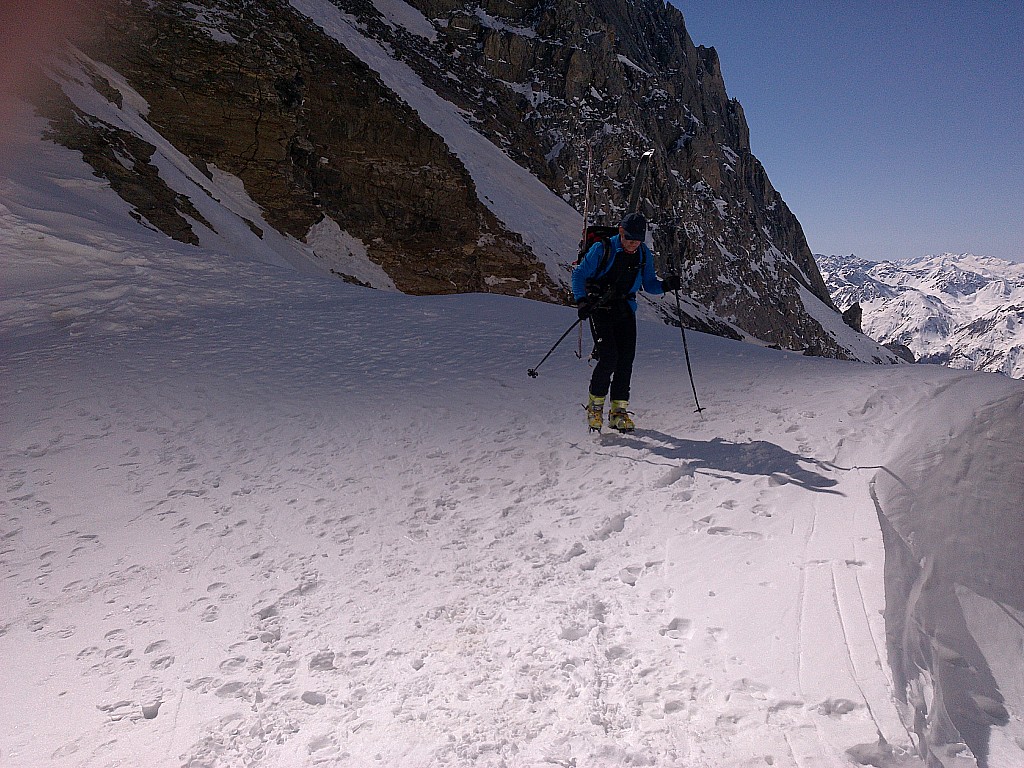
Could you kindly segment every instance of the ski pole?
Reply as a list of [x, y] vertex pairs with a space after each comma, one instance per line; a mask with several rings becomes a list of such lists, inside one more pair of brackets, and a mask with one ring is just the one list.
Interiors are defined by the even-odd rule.
[[[677, 311], [677, 316], [679, 321], [684, 351], [684, 355], [696, 407], [696, 411], [703, 419], [702, 412], [703, 408], [699, 403], [694, 381], [683, 320], [680, 302], [679, 287], [674, 292]], [[680, 267], [678, 254], [675, 255], [675, 263], [677, 276], [681, 275], [681, 271]]]
[[[593, 158], [593, 146], [590, 140], [587, 140], [587, 167], [585, 189], [583, 219], [583, 227], [580, 244], [581, 242], [580, 254], [577, 259], [577, 262], [581, 260], [586, 243], [589, 218], [589, 206]], [[582, 360], [583, 340], [583, 329], [580, 325], [576, 354], [577, 359]], [[536, 375], [536, 369], [532, 369], [535, 373], [531, 375]]]
[[583, 319], [579, 318], [567, 329], [535, 367], [528, 369], [527, 373], [530, 377], [535, 378], [539, 375], [537, 370], [543, 363], [554, 351], [563, 340], [581, 323]]
[[591, 187], [591, 180], [593, 157], [593, 150], [592, 145], [588, 139], [587, 146], [587, 156], [588, 154], [585, 188], [583, 219], [583, 229], [581, 242], [585, 242], [588, 224], [590, 191]]

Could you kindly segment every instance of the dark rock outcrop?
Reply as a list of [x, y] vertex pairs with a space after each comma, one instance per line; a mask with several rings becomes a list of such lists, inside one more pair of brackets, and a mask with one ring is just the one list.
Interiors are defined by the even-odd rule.
[[[300, 240], [326, 215], [343, 229], [369, 245], [371, 258], [388, 272], [400, 290], [411, 293], [491, 291], [551, 299], [556, 287], [517, 235], [506, 230], [477, 198], [471, 177], [438, 135], [425, 128], [413, 110], [383, 86], [373, 72], [341, 46], [326, 38], [282, 2], [242, 2], [193, 4], [132, 2], [122, 2], [108, 9], [93, 55], [124, 76], [149, 104], [148, 121], [199, 168], [215, 166], [240, 178], [273, 227]], [[141, 173], [129, 183], [122, 167], [103, 158], [102, 146], [128, 142], [122, 132], [64, 109], [55, 110], [53, 135], [68, 146], [85, 151], [87, 161], [137, 208], [139, 214], [176, 239], [196, 243], [195, 236], [173, 212], [179, 207], [154, 173]], [[216, 18], [217, 36], [196, 28]], [[150, 196], [135, 191], [138, 186], [153, 190]], [[147, 150], [135, 146], [133, 156], [143, 156]]]
[[863, 333], [862, 326], [863, 310], [859, 302], [855, 302], [842, 312], [842, 319], [846, 324], [859, 333]]
[[906, 345], [896, 342], [890, 342], [884, 345], [884, 346], [895, 354], [901, 359], [909, 363], [914, 363], [918, 362], [913, 353]]

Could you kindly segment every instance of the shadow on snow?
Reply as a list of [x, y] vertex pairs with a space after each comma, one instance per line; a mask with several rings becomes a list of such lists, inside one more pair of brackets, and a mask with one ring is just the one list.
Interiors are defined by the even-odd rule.
[[602, 439], [609, 445], [619, 445], [645, 451], [672, 461], [683, 462], [686, 469], [691, 472], [724, 473], [746, 475], [764, 475], [779, 484], [793, 484], [810, 491], [843, 495], [832, 488], [838, 484], [837, 480], [802, 466], [807, 465], [824, 470], [833, 469], [830, 464], [811, 458], [801, 456], [770, 442], [761, 440], [739, 443], [717, 438], [707, 441], [681, 439], [650, 429], [639, 429], [632, 433], [605, 435]]

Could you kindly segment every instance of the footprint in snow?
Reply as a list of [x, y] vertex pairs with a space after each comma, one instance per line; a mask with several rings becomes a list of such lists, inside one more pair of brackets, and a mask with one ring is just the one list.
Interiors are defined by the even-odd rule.
[[859, 705], [849, 699], [841, 698], [828, 698], [812, 708], [822, 715], [832, 717], [841, 717], [857, 709]]
[[247, 683], [240, 681], [232, 681], [217, 687], [214, 691], [214, 695], [221, 699], [240, 698], [244, 699], [249, 697], [250, 687]]
[[343, 756], [337, 738], [332, 734], [328, 733], [312, 738], [308, 743], [307, 750], [310, 755], [315, 755], [315, 762], [321, 762], [329, 760], [333, 763], [337, 759]]
[[682, 640], [688, 640], [692, 638], [693, 634], [693, 628], [691, 619], [676, 617], [671, 620], [667, 626], [658, 631], [660, 635], [671, 639]]
[[567, 562], [586, 553], [585, 547], [581, 543], [577, 542], [561, 557], [561, 562]]
[[715, 517], [708, 515], [693, 522], [692, 526], [694, 530], [699, 531], [707, 530], [713, 523]]
[[620, 570], [619, 575], [619, 579], [624, 583], [630, 586], [635, 586], [644, 568], [637, 566], [630, 566]]
[[712, 526], [707, 529], [708, 535], [728, 536], [737, 537], [752, 540], [761, 540], [765, 538], [763, 534], [753, 531], [739, 531], [727, 526]]
[[666, 488], [680, 482], [685, 479], [685, 485], [692, 485], [693, 481], [693, 469], [686, 465], [674, 467], [653, 484], [655, 488]]
[[705, 632], [709, 638], [715, 642], [721, 642], [728, 637], [727, 631], [721, 627], [708, 627]]
[[630, 513], [622, 513], [612, 517], [591, 536], [590, 540], [607, 540], [614, 533], [621, 533], [624, 529], [626, 520], [631, 516]]

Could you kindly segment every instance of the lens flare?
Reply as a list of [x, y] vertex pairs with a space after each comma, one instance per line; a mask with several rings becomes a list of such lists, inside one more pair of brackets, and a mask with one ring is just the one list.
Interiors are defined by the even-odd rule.
[[15, 102], [16, 97], [29, 95], [40, 82], [46, 65], [67, 45], [79, 43], [94, 20], [100, 2], [85, 2], [81, 0], [1, 0], [0, 5], [0, 140], [16, 116], [25, 113]]

